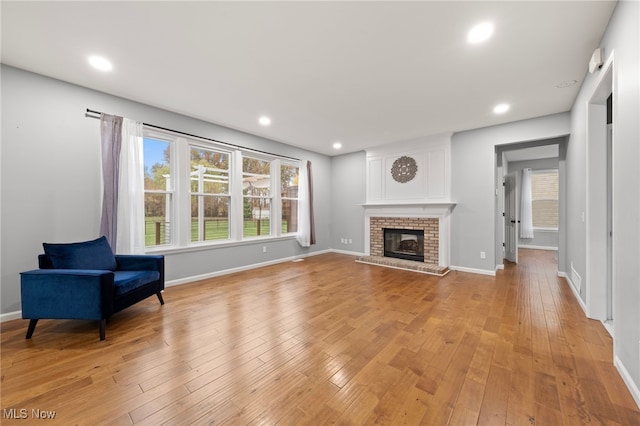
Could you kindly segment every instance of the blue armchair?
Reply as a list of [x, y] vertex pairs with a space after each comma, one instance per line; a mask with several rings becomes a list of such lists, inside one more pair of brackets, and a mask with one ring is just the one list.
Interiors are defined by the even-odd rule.
[[99, 321], [100, 340], [104, 340], [106, 332], [106, 321], [111, 315], [155, 294], [163, 306], [164, 302], [161, 292], [164, 288], [164, 255], [114, 255], [105, 236], [92, 241], [66, 244], [43, 244], [45, 253], [38, 256], [39, 269], [21, 273], [21, 290], [22, 318], [30, 320], [25, 339], [31, 339], [38, 319], [83, 319]]

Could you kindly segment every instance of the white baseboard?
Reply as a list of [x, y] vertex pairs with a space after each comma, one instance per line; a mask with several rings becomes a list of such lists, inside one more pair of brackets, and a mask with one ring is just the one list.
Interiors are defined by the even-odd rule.
[[558, 247], [548, 246], [527, 245], [518, 245], [518, 248], [529, 249], [543, 250], [558, 251]]
[[616, 356], [614, 356], [614, 365], [617, 369], [630, 392], [636, 403], [640, 409], [640, 390], [634, 381], [626, 368], [620, 359]]
[[[620, 374], [622, 378], [639, 408], [640, 408], [640, 390], [633, 380], [628, 371], [618, 356], [614, 355], [614, 365]], [[565, 272], [558, 271], [557, 276], [565, 279], [568, 285], [586, 316], [586, 306], [580, 297], [575, 286]]]
[[330, 249], [329, 251], [333, 252], [334, 253], [349, 255], [356, 256], [365, 256], [365, 253], [361, 253], [343, 250], [337, 249]]
[[7, 321], [18, 319], [22, 319], [22, 315], [21, 311], [16, 311], [12, 312], [3, 314], [0, 314], [0, 323]]
[[495, 269], [496, 271], [499, 270], [503, 270], [505, 269], [505, 265], [503, 264], [498, 264]]
[[571, 290], [579, 304], [586, 316], [587, 309], [585, 304], [580, 297], [580, 296], [575, 286], [571, 280], [567, 275], [565, 272], [558, 271], [557, 276], [565, 279]]
[[496, 275], [496, 271], [472, 268], [465, 267], [459, 266], [449, 266], [449, 270], [464, 272], [478, 274], [485, 275], [494, 276]]
[[193, 276], [167, 281], [165, 283], [165, 287], [170, 287], [202, 280], [248, 270], [256, 269], [262, 267], [283, 263], [317, 255], [333, 252], [334, 251], [329, 249], [306, 254], [277, 259], [270, 261], [253, 264], [239, 267], [216, 271], [210, 273]]

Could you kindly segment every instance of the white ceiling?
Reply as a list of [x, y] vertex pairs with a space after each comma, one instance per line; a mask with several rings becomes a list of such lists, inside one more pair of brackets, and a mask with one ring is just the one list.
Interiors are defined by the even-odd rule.
[[[612, 1], [386, 2], [22, 2], [1, 1], [2, 63], [329, 155], [334, 155], [428, 135], [466, 130], [570, 110], [587, 70], [588, 62], [601, 37], [616, 3]], [[469, 45], [465, 39], [470, 26], [488, 20], [495, 22], [495, 35], [483, 45]], [[106, 75], [88, 68], [87, 57], [92, 54], [102, 54], [112, 61], [115, 69]], [[512, 110], [498, 117], [491, 112], [494, 104], [508, 101]], [[261, 127], [256, 120], [264, 113], [273, 119], [270, 127]], [[555, 86], [567, 80], [578, 80], [578, 84], [562, 89]], [[338, 139], [344, 146], [338, 153], [330, 147]]]

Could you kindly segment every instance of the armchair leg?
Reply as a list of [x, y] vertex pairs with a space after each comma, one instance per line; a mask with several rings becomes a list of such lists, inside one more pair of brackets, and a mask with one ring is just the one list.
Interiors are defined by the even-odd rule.
[[156, 292], [156, 294], [162, 306], [163, 304], [164, 306], [164, 301], [162, 296], [161, 291], [157, 291], [159, 292]]
[[38, 319], [30, 319], [30, 320], [27, 332], [25, 338], [26, 339], [30, 339], [32, 336], [35, 330], [36, 325], [38, 321]]
[[99, 321], [99, 327], [100, 337], [100, 341], [105, 340], [106, 330], [106, 319], [103, 319]]

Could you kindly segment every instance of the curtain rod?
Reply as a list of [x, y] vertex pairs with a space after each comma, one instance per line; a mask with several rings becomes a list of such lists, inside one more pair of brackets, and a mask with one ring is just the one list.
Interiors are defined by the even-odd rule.
[[[228, 143], [217, 140], [188, 133], [167, 128], [143, 122], [142, 125], [156, 129], [170, 132], [181, 135], [217, 143], [228, 147], [250, 151], [257, 153], [266, 154], [272, 156], [293, 160], [300, 161], [300, 159], [298, 158], [276, 154], [265, 151], [249, 148], [238, 145]], [[107, 114], [105, 113], [87, 108], [85, 115], [86, 117], [99, 119], [101, 114]]]

